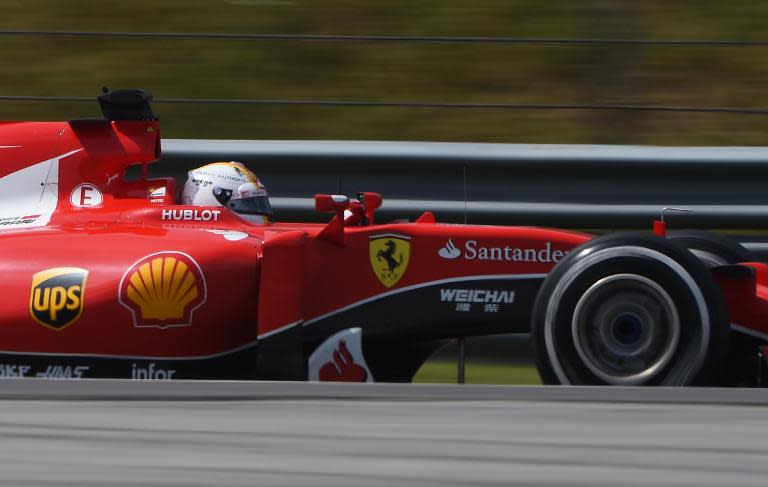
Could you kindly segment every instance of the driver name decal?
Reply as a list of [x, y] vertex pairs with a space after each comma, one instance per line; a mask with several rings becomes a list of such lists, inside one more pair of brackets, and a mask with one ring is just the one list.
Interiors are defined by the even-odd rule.
[[191, 256], [180, 252], [167, 251], [145, 256], [130, 267], [124, 274], [120, 282], [119, 300], [122, 305], [132, 312], [135, 327], [150, 327], [163, 328], [192, 325], [194, 311], [205, 303], [207, 296], [207, 287], [205, 278], [199, 265]]

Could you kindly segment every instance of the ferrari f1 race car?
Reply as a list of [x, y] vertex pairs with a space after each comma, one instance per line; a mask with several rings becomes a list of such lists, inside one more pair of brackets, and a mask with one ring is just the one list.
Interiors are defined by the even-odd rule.
[[[0, 376], [66, 378], [327, 380], [332, 381], [410, 381], [425, 359], [447, 341], [459, 337], [515, 332], [532, 333], [540, 375], [548, 384], [665, 385], [761, 384], [768, 331], [768, 266], [753, 261], [745, 248], [719, 235], [701, 232], [630, 234], [593, 235], [545, 228], [439, 224], [428, 211], [413, 222], [375, 223], [381, 196], [363, 192], [355, 199], [337, 195], [315, 195], [316, 210], [332, 214], [329, 223], [252, 223], [227, 206], [177, 205], [177, 182], [172, 178], [148, 179], [145, 167], [161, 157], [160, 127], [144, 91], [122, 89], [98, 97], [105, 119], [61, 122], [1, 122], [0, 136]], [[130, 165], [142, 166], [142, 177], [132, 181], [123, 177]]]

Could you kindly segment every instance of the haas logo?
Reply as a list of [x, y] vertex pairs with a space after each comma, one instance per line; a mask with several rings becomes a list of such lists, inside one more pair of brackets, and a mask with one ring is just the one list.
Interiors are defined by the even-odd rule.
[[370, 260], [373, 271], [379, 280], [387, 287], [391, 287], [399, 281], [407, 270], [410, 257], [410, 237], [399, 235], [379, 235], [377, 236], [371, 236], [369, 247]]

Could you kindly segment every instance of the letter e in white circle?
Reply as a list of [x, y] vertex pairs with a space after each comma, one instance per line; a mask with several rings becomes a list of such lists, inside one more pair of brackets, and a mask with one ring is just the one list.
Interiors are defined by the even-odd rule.
[[75, 207], [92, 207], [101, 205], [103, 202], [103, 196], [100, 190], [95, 185], [84, 183], [75, 187], [71, 193], [70, 198], [70, 203]]

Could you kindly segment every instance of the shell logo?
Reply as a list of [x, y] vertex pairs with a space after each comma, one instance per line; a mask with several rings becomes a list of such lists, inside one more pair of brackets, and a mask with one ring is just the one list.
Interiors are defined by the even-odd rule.
[[124, 274], [120, 283], [119, 302], [133, 313], [134, 327], [150, 327], [165, 328], [191, 325], [194, 311], [205, 303], [207, 296], [207, 288], [205, 278], [199, 265], [192, 257], [182, 252], [168, 251], [148, 255], [133, 264]]

